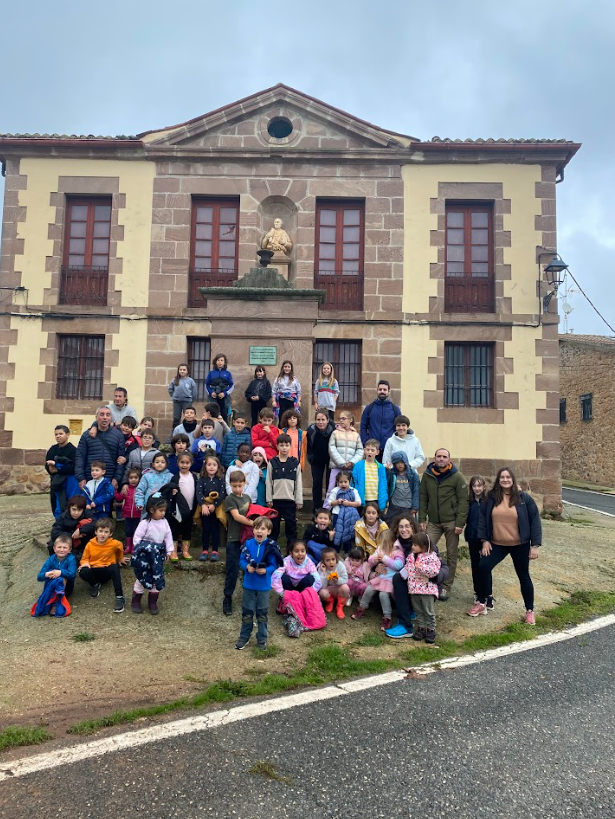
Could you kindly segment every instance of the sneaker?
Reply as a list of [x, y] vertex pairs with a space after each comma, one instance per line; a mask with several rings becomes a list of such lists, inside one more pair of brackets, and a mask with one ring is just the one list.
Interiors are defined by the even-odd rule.
[[264, 642], [257, 642], [257, 648], [262, 651], [266, 651], [267, 647], [267, 643], [266, 641]]
[[228, 616], [232, 616], [232, 597], [224, 597], [223, 602], [222, 611], [224, 615]]
[[[494, 605], [496, 601], [494, 597], [493, 596], [489, 596], [486, 603], [486, 607], [488, 611], [493, 611], [495, 607]], [[479, 601], [474, 601], [477, 602]]]
[[410, 617], [411, 620], [416, 620], [417, 618], [417, 614], [413, 611], [412, 610]]
[[383, 633], [384, 632], [391, 627], [391, 618], [387, 617], [383, 617], [382, 620], [380, 629]]
[[213, 562], [217, 562], [219, 558], [218, 552], [217, 551], [213, 551], [211, 554], [210, 561]]
[[235, 647], [238, 650], [242, 650], [247, 646], [249, 639], [239, 638], [240, 639], [236, 642]]
[[359, 606], [351, 616], [351, 619], [358, 620], [362, 618], [365, 613], [365, 609], [364, 609]]
[[443, 589], [438, 598], [441, 601], [447, 601], [450, 597], [450, 591], [446, 589]]
[[412, 635], [413, 639], [417, 641], [421, 641], [426, 635], [426, 631], [424, 628], [420, 627], [416, 627], [414, 630], [414, 634]]
[[205, 562], [209, 560], [209, 555], [207, 551], [203, 551], [199, 558], [199, 561]]
[[125, 600], [123, 596], [116, 596], [115, 601], [114, 609], [114, 613], [122, 613], [125, 608]]
[[403, 624], [399, 623], [394, 627], [390, 628], [385, 631], [385, 635], [393, 639], [398, 639], [409, 638], [413, 636], [414, 629], [408, 630]]
[[431, 629], [427, 629], [426, 632], [425, 637], [425, 641], [427, 644], [431, 644], [435, 643], [436, 638], [436, 634], [435, 630]]
[[533, 610], [527, 610], [525, 614], [525, 624], [533, 626], [537, 625], [536, 624], [535, 615]]
[[90, 589], [90, 595], [92, 598], [96, 598], [100, 595], [102, 583], [97, 583], [93, 585], [92, 585]]
[[466, 612], [468, 616], [475, 617], [482, 615], [487, 615], [487, 607], [483, 603], [477, 602]]

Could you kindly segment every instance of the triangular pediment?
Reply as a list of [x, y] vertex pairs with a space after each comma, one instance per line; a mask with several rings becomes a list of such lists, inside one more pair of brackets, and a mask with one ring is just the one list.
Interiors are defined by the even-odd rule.
[[[157, 149], [223, 150], [227, 149], [268, 150], [273, 146], [302, 151], [331, 151], [400, 149], [416, 140], [412, 137], [395, 133], [378, 127], [296, 90], [280, 84], [179, 125], [139, 135], [149, 148]], [[278, 137], [271, 122], [283, 122], [290, 131], [286, 136]]]

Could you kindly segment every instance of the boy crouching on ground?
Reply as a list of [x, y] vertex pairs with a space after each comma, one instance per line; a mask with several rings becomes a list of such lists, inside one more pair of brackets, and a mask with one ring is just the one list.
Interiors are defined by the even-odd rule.
[[79, 567], [79, 575], [90, 587], [90, 595], [94, 598], [99, 596], [102, 584], [111, 580], [114, 586], [115, 598], [114, 613], [120, 613], [124, 611], [125, 602], [123, 592], [120, 570], [120, 566], [125, 566], [129, 560], [124, 558], [122, 542], [112, 538], [114, 531], [114, 522], [108, 518], [100, 518], [96, 523], [95, 537], [87, 543]]

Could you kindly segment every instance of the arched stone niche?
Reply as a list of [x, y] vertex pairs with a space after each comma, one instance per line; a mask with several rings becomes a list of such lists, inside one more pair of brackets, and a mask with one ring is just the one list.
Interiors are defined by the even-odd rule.
[[[292, 263], [295, 257], [295, 249], [297, 242], [297, 217], [298, 209], [296, 204], [286, 196], [278, 195], [271, 195], [262, 200], [258, 208], [261, 229], [259, 239], [259, 243], [262, 238], [273, 226], [274, 219], [278, 218], [282, 219], [284, 228], [289, 235], [293, 245], [290, 257], [286, 257], [289, 261], [289, 273], [281, 269], [282, 265], [277, 263], [278, 268], [284, 277], [292, 280]], [[272, 266], [276, 266], [276, 260], [272, 260]]]

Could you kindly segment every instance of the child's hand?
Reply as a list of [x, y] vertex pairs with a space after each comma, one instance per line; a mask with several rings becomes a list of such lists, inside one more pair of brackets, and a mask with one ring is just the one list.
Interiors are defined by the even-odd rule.
[[209, 514], [209, 508], [207, 504], [202, 504], [201, 509], [202, 516], [203, 515], [208, 516]]
[[334, 539], [334, 534], [335, 534], [333, 530], [332, 529], [329, 533], [329, 539], [332, 540]]
[[209, 504], [207, 505], [208, 513], [210, 514], [215, 513], [215, 508], [214, 504]]
[[120, 455], [117, 459], [117, 463], [120, 465], [121, 465], [125, 464], [127, 459], [125, 457], [121, 456]]
[[262, 568], [256, 568], [256, 570], [255, 570], [258, 575], [265, 575], [266, 573], [266, 569], [261, 567]]
[[296, 507], [299, 511], [302, 507], [302, 504], [297, 503], [296, 506]]
[[73, 532], [72, 537], [74, 539], [79, 539], [81, 536], [80, 529], [78, 528]]
[[118, 565], [122, 566], [126, 566], [129, 562], [129, 556], [121, 558]]
[[273, 507], [273, 502], [267, 502], [267, 504], [266, 505], [271, 508]]
[[248, 573], [253, 573], [255, 572], [255, 568], [252, 565], [248, 564], [246, 568], [247, 568]]
[[97, 434], [97, 428], [93, 427], [89, 429], [89, 434], [91, 438], [96, 438]]
[[127, 495], [128, 487], [127, 483], [126, 485], [123, 486], [121, 490], [121, 495], [122, 493], [125, 497]]
[[172, 493], [173, 496], [177, 494], [178, 492], [178, 490], [173, 488]]

